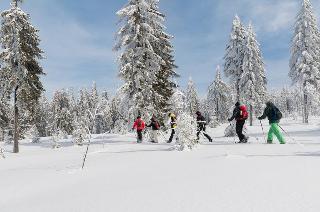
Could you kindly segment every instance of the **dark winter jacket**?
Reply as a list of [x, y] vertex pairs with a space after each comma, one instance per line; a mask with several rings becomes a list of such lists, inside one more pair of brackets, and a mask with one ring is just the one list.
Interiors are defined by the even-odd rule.
[[206, 131], [206, 121], [204, 117], [199, 113], [197, 115], [197, 119], [198, 131]]
[[151, 127], [152, 130], [159, 130], [160, 126], [159, 122], [154, 118], [153, 119], [152, 117], [151, 122], [147, 127]]
[[[238, 121], [241, 117], [241, 113], [240, 106], [236, 106], [233, 111], [233, 114], [231, 118], [227, 120], [230, 121], [231, 121], [235, 119]], [[241, 121], [243, 121], [242, 119]]]
[[262, 116], [258, 118], [260, 120], [265, 119], [267, 116], [270, 124], [276, 123], [279, 123], [282, 116], [281, 112], [280, 111], [273, 103], [269, 102], [267, 104], [266, 102], [266, 107]]

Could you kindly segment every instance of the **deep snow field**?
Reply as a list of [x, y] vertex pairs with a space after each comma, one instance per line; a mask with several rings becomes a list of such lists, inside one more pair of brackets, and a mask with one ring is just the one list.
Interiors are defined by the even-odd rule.
[[[200, 212], [293, 212], [297, 211], [306, 212], [312, 211], [320, 212], [320, 119], [313, 119], [311, 124], [304, 125], [299, 121], [287, 120], [282, 125], [297, 142], [287, 137], [288, 145], [277, 144], [267, 146], [258, 121], [254, 127], [248, 127], [248, 133], [251, 137], [249, 144], [234, 144], [234, 138], [223, 138], [223, 132], [226, 125], [207, 130], [213, 138], [214, 143], [208, 143], [203, 139], [195, 150], [180, 152], [174, 150], [174, 144], [161, 143], [157, 144], [146, 143], [138, 144], [134, 143], [135, 139], [133, 134], [125, 136], [117, 135], [96, 135], [90, 148], [85, 169], [80, 169], [86, 146], [74, 146], [69, 140], [61, 141], [61, 149], [51, 149], [52, 144], [45, 139], [39, 144], [31, 144], [26, 141], [21, 141], [20, 154], [11, 154], [12, 146], [0, 143], [5, 149], [6, 159], [0, 158], [0, 212], [116, 212], [120, 211], [137, 212], [187, 212], [191, 211]], [[264, 122], [264, 131], [268, 128], [266, 120]]]

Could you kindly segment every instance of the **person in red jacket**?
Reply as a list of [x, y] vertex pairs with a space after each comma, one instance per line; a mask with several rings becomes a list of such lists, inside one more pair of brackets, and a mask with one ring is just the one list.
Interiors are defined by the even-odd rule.
[[145, 128], [145, 123], [141, 118], [141, 116], [138, 116], [135, 122], [134, 121], [133, 130], [135, 129], [137, 132], [137, 143], [141, 143], [143, 139], [142, 132]]

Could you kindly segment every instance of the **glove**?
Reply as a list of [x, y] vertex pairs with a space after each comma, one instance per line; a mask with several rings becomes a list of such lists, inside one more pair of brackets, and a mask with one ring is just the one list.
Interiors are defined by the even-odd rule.
[[233, 120], [229, 118], [228, 121], [231, 122]]
[[258, 117], [258, 120], [264, 120], [260, 117]]

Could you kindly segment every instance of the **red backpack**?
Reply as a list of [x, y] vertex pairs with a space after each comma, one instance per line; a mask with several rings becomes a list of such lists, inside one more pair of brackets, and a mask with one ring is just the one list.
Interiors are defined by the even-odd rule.
[[239, 120], [244, 120], [248, 119], [249, 113], [248, 115], [247, 109], [245, 105], [241, 105], [240, 108], [240, 115]]
[[137, 125], [138, 128], [141, 128], [142, 126], [142, 120], [138, 120]]
[[155, 127], [158, 131], [160, 129], [160, 125], [158, 121], [155, 121]]

